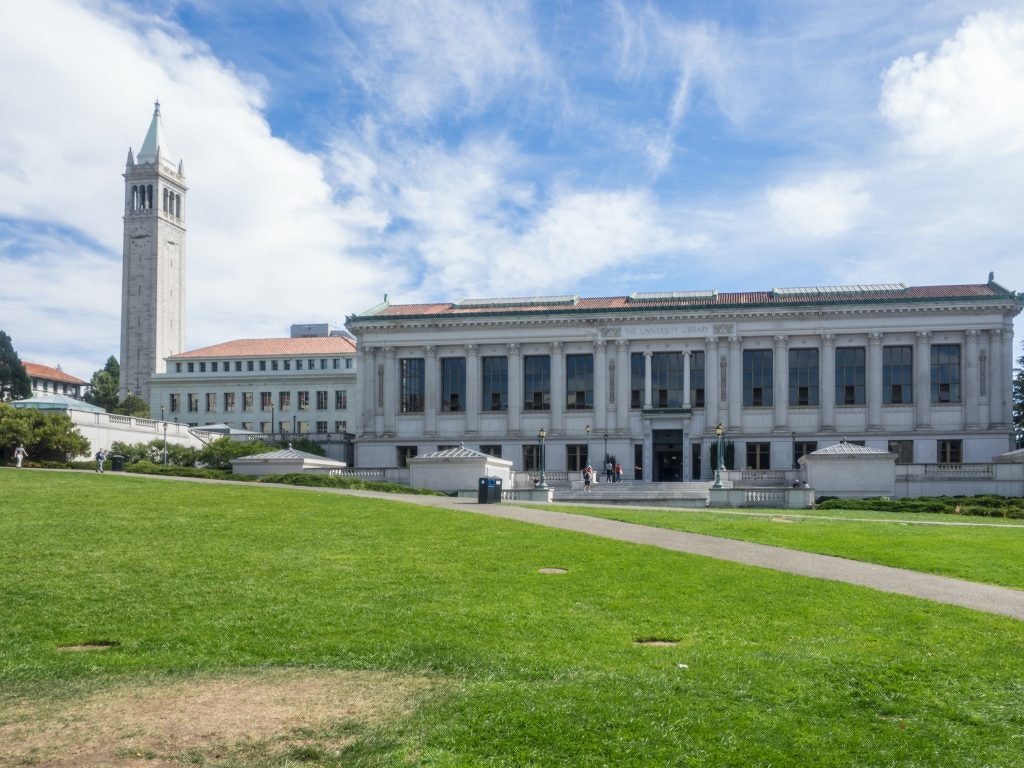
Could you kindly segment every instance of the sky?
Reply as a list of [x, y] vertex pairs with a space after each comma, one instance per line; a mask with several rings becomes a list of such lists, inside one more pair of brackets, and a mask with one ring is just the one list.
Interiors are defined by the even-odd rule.
[[292, 323], [329, 323], [334, 327], [388, 298], [393, 304], [541, 295], [615, 296], [655, 290], [749, 291], [798, 286], [904, 282], [909, 285], [996, 282], [1024, 292], [1024, 2], [885, 1], [569, 0], [246, 0], [37, 0], [0, 3], [0, 322], [22, 359], [57, 366], [86, 380], [119, 350], [124, 165], [129, 148], [138, 151], [159, 98], [168, 154], [183, 162], [187, 181], [187, 350], [233, 339], [286, 336]]

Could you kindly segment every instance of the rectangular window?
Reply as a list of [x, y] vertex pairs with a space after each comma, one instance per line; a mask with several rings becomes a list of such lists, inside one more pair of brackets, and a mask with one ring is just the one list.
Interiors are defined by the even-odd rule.
[[465, 411], [466, 405], [465, 391], [466, 383], [466, 359], [462, 357], [441, 359], [441, 411], [446, 412], [458, 412]]
[[323, 411], [328, 409], [328, 391], [323, 390], [321, 391], [317, 391], [316, 396], [317, 406], [317, 410]]
[[251, 412], [253, 409], [253, 392], [243, 392], [243, 410], [246, 412]]
[[405, 358], [400, 360], [400, 412], [405, 413], [418, 413], [424, 411], [424, 358]]
[[310, 421], [297, 421], [298, 434], [308, 434], [310, 429]]
[[909, 346], [883, 346], [882, 354], [883, 400], [883, 404], [909, 404], [913, 402], [913, 348]]
[[247, 361], [246, 362], [246, 369], [251, 372], [254, 371], [254, 362], [253, 360], [249, 360]]
[[865, 367], [866, 352], [864, 347], [837, 347], [835, 351], [835, 405], [865, 405], [865, 395], [866, 369]]
[[175, 372], [179, 373], [182, 372], [182, 365], [180, 362], [176, 362], [178, 363], [175, 363]]
[[199, 397], [198, 393], [188, 393], [188, 412], [193, 413], [199, 411]]
[[[301, 359], [296, 359], [295, 364], [295, 368], [298, 372], [298, 370], [303, 370], [303, 360]], [[286, 368], [287, 370], [287, 365]]]
[[527, 444], [523, 446], [523, 469], [528, 472], [539, 471], [540, 467], [539, 458], [539, 445], [535, 444]]
[[260, 421], [260, 432], [268, 435], [273, 433], [273, 426], [272, 422], [268, 421]]
[[594, 405], [593, 394], [594, 373], [593, 368], [594, 362], [592, 354], [568, 354], [566, 358], [566, 410], [573, 410], [592, 409]]
[[890, 440], [888, 443], [888, 452], [896, 455], [895, 464], [912, 464], [914, 461], [914, 444], [912, 440]]
[[199, 365], [199, 371], [205, 373], [206, 371], [206, 362], [200, 362]]
[[631, 409], [639, 409], [643, 408], [645, 387], [645, 362], [643, 353], [631, 353], [630, 360], [631, 367], [630, 372], [631, 389], [630, 406]]
[[683, 352], [657, 352], [652, 355], [652, 399], [654, 408], [679, 408], [683, 407], [684, 385], [684, 365]]
[[223, 408], [224, 411], [235, 411], [235, 393], [231, 392], [229, 393], [224, 393], [223, 398], [224, 407]]
[[746, 443], [746, 467], [749, 469], [759, 469], [763, 470], [770, 469], [770, 443], [764, 442]]
[[316, 361], [313, 359], [308, 359], [307, 361], [309, 370], [314, 370]]
[[743, 405], [747, 407], [768, 407], [773, 405], [773, 350], [755, 350], [743, 350]]
[[347, 409], [347, 390], [335, 390], [335, 410], [343, 410]]
[[297, 393], [298, 407], [299, 410], [308, 410], [310, 406], [310, 398], [309, 391], [300, 391]]
[[415, 457], [417, 454], [417, 446], [396, 446], [398, 466], [401, 468], [408, 468], [408, 459]]
[[194, 362], [190, 362], [187, 364], [188, 372], [191, 373], [195, 371], [195, 366]]
[[218, 363], [217, 361], [213, 361], [212, 363], [211, 361], [211, 372], [218, 372]]
[[790, 349], [788, 353], [789, 359], [789, 406], [819, 406], [819, 372], [818, 365], [819, 351], [815, 349]]
[[794, 468], [799, 468], [799, 459], [817, 450], [817, 441], [803, 441], [801, 442], [796, 442], [794, 446]]
[[962, 440], [958, 439], [947, 439], [938, 441], [938, 463], [962, 463]]
[[271, 370], [276, 372], [279, 368], [279, 361], [275, 359], [271, 361]]
[[502, 445], [480, 445], [480, 452], [496, 458], [502, 458]]
[[328, 434], [328, 421], [316, 421], [316, 430], [317, 434]]
[[176, 413], [180, 411], [180, 394], [170, 394], [170, 413]]
[[340, 364], [340, 359], [338, 358], [333, 358], [332, 361], [332, 368], [336, 370], [340, 368], [339, 362]]
[[588, 465], [588, 446], [585, 444], [570, 444], [566, 446], [567, 456], [567, 460], [566, 465], [569, 472], [580, 472]]
[[345, 357], [345, 368], [347, 369], [351, 369], [353, 361], [351, 357], [347, 357], [346, 359]]
[[335, 423], [335, 432], [343, 433], [347, 432], [347, 420], [336, 420]]
[[253, 422], [249, 421], [243, 421], [241, 424], [241, 428], [244, 430], [251, 431], [253, 430]]
[[279, 394], [279, 410], [285, 410], [291, 408], [291, 391], [280, 391]]
[[931, 403], [960, 403], [960, 344], [936, 344], [931, 346]]
[[691, 353], [691, 367], [690, 376], [691, 398], [691, 407], [696, 408], [703, 408], [705, 404], [705, 353], [701, 351]]
[[525, 411], [550, 411], [550, 355], [528, 355], [523, 358], [524, 392], [524, 402], [523, 407]]
[[237, 372], [241, 372], [242, 370], [242, 361], [235, 361], [235, 371]]
[[326, 358], [322, 358], [321, 360], [320, 358], [320, 370], [326, 370], [327, 368], [327, 360]]
[[259, 370], [262, 371], [266, 371], [267, 369], [267, 361], [265, 360], [260, 360], [259, 363]]
[[261, 410], [270, 410], [272, 406], [272, 392], [261, 392]]
[[508, 368], [507, 357], [503, 356], [496, 357], [483, 357], [481, 361], [482, 389], [482, 398], [481, 405], [483, 411], [502, 412], [507, 411], [508, 405]]

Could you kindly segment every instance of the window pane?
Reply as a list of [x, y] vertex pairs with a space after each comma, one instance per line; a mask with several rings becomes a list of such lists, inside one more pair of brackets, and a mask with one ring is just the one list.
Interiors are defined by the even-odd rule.
[[406, 358], [400, 360], [400, 410], [404, 413], [422, 412], [424, 408], [424, 360], [420, 358]]
[[884, 346], [883, 351], [883, 404], [909, 404], [913, 402], [913, 351], [911, 346]]
[[631, 371], [630, 375], [631, 383], [631, 395], [630, 408], [635, 409], [639, 409], [643, 407], [645, 383], [645, 366], [643, 353], [632, 353], [630, 358], [631, 366]]
[[524, 402], [523, 407], [525, 411], [545, 411], [550, 410], [550, 355], [529, 355], [523, 357], [524, 379]]
[[789, 354], [789, 406], [819, 406], [819, 369], [818, 365], [819, 353], [818, 349], [790, 349]]
[[483, 411], [491, 411], [500, 412], [507, 411], [508, 403], [508, 374], [507, 357], [501, 356], [499, 357], [483, 357], [481, 369], [482, 381], [482, 397], [481, 406]]
[[772, 350], [743, 350], [743, 377], [744, 397], [743, 404], [747, 407], [767, 407], [773, 405], [773, 363]]
[[589, 409], [593, 408], [593, 354], [571, 354], [566, 356], [566, 408], [570, 410]]
[[683, 352], [657, 352], [652, 355], [652, 405], [656, 408], [681, 408], [684, 401], [684, 369]]
[[447, 412], [459, 412], [465, 410], [466, 362], [464, 357], [457, 358], [441, 358], [442, 394], [441, 410]]
[[835, 350], [835, 405], [863, 405], [865, 401], [865, 383], [866, 379], [865, 358], [865, 347], [840, 347]]
[[960, 403], [960, 345], [947, 345], [937, 344], [931, 346], [931, 403]]

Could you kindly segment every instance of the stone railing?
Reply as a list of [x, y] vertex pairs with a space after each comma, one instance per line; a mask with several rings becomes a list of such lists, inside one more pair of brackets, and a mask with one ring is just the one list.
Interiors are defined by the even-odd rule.
[[[529, 489], [535, 487], [534, 480], [540, 476], [539, 471], [532, 471], [528, 472], [520, 471], [514, 471], [510, 485], [510, 489]], [[548, 486], [569, 486], [570, 482], [569, 476], [579, 477], [579, 473], [575, 472], [571, 473], [564, 471], [545, 471], [545, 481]]]
[[990, 478], [993, 474], [993, 465], [989, 463], [974, 463], [970, 464], [933, 464], [925, 465], [924, 478], [933, 478], [943, 479], [956, 477], [969, 478]]
[[740, 475], [739, 484], [747, 486], [785, 486], [791, 483], [790, 474], [783, 470], [741, 470]]

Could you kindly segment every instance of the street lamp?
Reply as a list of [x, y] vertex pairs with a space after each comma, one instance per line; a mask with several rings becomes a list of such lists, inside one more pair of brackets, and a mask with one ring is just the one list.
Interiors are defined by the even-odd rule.
[[591, 432], [591, 427], [588, 423], [585, 428], [586, 434], [587, 458], [587, 465], [591, 465], [589, 454], [589, 443]]
[[167, 423], [164, 418], [165, 414], [165, 407], [161, 403], [160, 410], [161, 414], [160, 419], [162, 423], [163, 433], [163, 462], [166, 466], [168, 462], [167, 445]]
[[608, 435], [606, 432], [604, 435], [604, 461], [606, 465], [609, 461], [609, 457], [607, 445], [608, 443]]
[[540, 481], [537, 487], [541, 489], [547, 489], [545, 472], [546, 468], [545, 455], [545, 448], [546, 432], [544, 428], [541, 428], [538, 434], [539, 456]]
[[792, 447], [793, 465], [794, 469], [799, 469], [799, 465], [798, 463], [795, 444], [796, 444], [796, 432], [792, 430], [791, 435], [792, 443]]
[[272, 412], [270, 436], [272, 443], [274, 439], [275, 429], [275, 406], [271, 400], [271, 410]]
[[721, 489], [724, 487], [722, 483], [721, 472], [725, 469], [724, 462], [724, 443], [723, 439], [725, 428], [721, 422], [715, 428], [715, 432], [717, 440], [717, 459], [715, 473], [715, 480], [712, 487], [716, 489]]
[[131, 410], [132, 406], [132, 389], [128, 387], [126, 401], [127, 412], [127, 416], [130, 418], [132, 414]]

